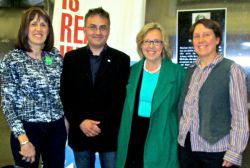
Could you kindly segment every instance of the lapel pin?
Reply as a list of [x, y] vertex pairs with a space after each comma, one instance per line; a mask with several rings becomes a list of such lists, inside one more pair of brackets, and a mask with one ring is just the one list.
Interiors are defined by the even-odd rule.
[[52, 58], [48, 55], [46, 55], [45, 58], [45, 64], [47, 65], [51, 65], [53, 62]]

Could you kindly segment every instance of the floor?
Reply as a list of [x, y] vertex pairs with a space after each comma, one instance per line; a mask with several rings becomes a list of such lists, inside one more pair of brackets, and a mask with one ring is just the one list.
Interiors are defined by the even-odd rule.
[[[0, 168], [7, 165], [12, 165], [13, 163], [12, 157], [10, 149], [9, 140], [9, 136], [10, 132], [6, 122], [3, 117], [3, 113], [0, 111], [0, 147]], [[250, 140], [247, 147], [243, 155], [243, 161], [242, 168], [249, 168], [250, 166]]]

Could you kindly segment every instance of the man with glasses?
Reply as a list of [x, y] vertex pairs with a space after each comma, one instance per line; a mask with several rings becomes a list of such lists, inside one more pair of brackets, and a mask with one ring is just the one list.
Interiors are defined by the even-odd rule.
[[110, 31], [110, 22], [109, 13], [100, 7], [101, 8], [90, 9], [85, 16], [85, 25], [84, 32], [88, 40], [87, 46], [71, 51], [65, 54], [64, 61], [63, 70], [61, 78], [61, 95], [66, 117], [69, 122], [69, 135], [68, 140], [69, 146], [73, 149], [75, 158], [76, 166], [80, 168], [94, 168], [95, 162], [95, 152], [99, 153], [101, 168], [111, 168], [115, 167], [118, 130], [126, 92], [126, 86], [129, 75], [130, 65], [130, 60], [129, 56], [122, 52], [112, 48], [107, 45], [107, 41]]

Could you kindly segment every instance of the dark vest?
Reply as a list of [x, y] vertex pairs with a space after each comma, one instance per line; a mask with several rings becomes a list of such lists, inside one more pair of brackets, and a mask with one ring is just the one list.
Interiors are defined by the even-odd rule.
[[[223, 58], [223, 60], [216, 65], [212, 70], [201, 88], [199, 94], [199, 135], [207, 141], [208, 143], [213, 144], [228, 134], [229, 134], [231, 126], [230, 98], [229, 92], [230, 74], [230, 68], [233, 62], [233, 61]], [[181, 117], [185, 98], [188, 91], [188, 89], [194, 70], [196, 67], [188, 68], [186, 82], [180, 101], [179, 106], [179, 118]]]

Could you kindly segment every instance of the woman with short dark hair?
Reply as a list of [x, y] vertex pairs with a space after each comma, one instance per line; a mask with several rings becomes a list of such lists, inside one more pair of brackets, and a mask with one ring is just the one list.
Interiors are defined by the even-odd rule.
[[179, 135], [178, 139], [179, 145], [179, 157], [181, 168], [217, 168], [228, 167], [235, 168], [241, 165], [242, 159], [242, 153], [246, 147], [249, 135], [249, 129], [247, 105], [247, 94], [246, 75], [243, 69], [233, 61], [221, 56], [218, 49], [222, 39], [222, 35], [220, 26], [218, 22], [210, 19], [202, 19], [193, 24], [190, 30], [193, 42], [194, 49], [198, 56], [197, 60], [187, 71], [186, 83], [181, 97], [179, 115], [180, 124], [179, 125]]

